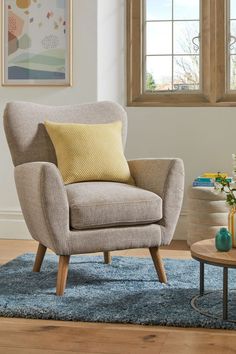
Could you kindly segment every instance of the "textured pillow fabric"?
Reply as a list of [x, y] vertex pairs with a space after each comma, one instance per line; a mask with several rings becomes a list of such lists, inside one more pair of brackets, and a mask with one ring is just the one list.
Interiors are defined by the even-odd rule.
[[54, 146], [57, 158], [58, 167], [62, 175], [65, 184], [87, 181], [109, 181], [133, 184], [133, 180], [131, 176], [128, 164], [123, 153], [122, 136], [122, 125], [121, 121], [105, 124], [96, 124], [58, 123], [46, 121], [45, 126]]

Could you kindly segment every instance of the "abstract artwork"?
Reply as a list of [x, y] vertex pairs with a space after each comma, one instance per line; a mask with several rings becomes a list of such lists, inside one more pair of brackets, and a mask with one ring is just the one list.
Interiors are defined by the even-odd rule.
[[71, 84], [71, 0], [3, 0], [3, 81], [3, 85], [61, 85], [66, 86]]

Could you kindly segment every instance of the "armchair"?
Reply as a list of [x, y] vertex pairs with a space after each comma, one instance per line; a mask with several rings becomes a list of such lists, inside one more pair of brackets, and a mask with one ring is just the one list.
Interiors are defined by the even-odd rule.
[[32, 237], [39, 242], [38, 249], [33, 270], [39, 273], [47, 247], [52, 250], [59, 256], [59, 264], [56, 288], [56, 294], [60, 296], [64, 294], [66, 284], [70, 255], [77, 254], [99, 252], [104, 252], [104, 260], [107, 264], [111, 262], [110, 251], [135, 248], [149, 248], [160, 282], [167, 282], [166, 275], [159, 251], [160, 245], [168, 245], [172, 239], [178, 219], [182, 204], [184, 185], [184, 171], [182, 159], [150, 159], [132, 160], [128, 162], [132, 174], [137, 186], [131, 186], [120, 183], [106, 182], [83, 182], [64, 186], [62, 178], [58, 169], [54, 148], [43, 124], [46, 119], [61, 122], [95, 123], [97, 124], [121, 120], [123, 128], [123, 142], [125, 146], [127, 127], [127, 120], [126, 113], [121, 106], [111, 102], [102, 102], [79, 105], [54, 107], [22, 102], [12, 102], [7, 104], [4, 115], [4, 123], [5, 131], [15, 169], [15, 179], [19, 200], [26, 223]]

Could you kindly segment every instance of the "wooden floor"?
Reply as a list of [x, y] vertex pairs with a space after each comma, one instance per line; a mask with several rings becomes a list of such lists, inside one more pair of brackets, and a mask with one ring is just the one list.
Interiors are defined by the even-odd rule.
[[[0, 318], [0, 354], [67, 354], [71, 353], [88, 354], [138, 354], [142, 353], [149, 354], [226, 354], [236, 353], [236, 332], [232, 331], [196, 329], [172, 328], [154, 326], [122, 325], [53, 321]], [[34, 241], [28, 241], [0, 240], [0, 265], [8, 261], [23, 253], [36, 251], [37, 245]], [[164, 257], [183, 258], [190, 258], [188, 247], [184, 241], [174, 241], [170, 247], [162, 249], [161, 253]], [[131, 250], [133, 251], [115, 252], [112, 254], [139, 256], [149, 256], [149, 252], [145, 250]]]

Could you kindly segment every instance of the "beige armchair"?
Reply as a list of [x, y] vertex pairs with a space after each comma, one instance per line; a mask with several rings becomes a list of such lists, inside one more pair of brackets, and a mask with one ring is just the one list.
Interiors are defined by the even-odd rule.
[[135, 180], [136, 186], [110, 182], [84, 182], [64, 186], [62, 178], [58, 169], [54, 148], [43, 124], [44, 120], [48, 119], [59, 122], [98, 123], [103, 123], [121, 120], [123, 124], [123, 145], [126, 141], [127, 121], [126, 112], [117, 104], [110, 102], [103, 102], [70, 106], [53, 107], [23, 102], [13, 102], [6, 105], [4, 117], [4, 126], [13, 162], [15, 166], [15, 180], [22, 211], [29, 230], [32, 236], [39, 244], [33, 271], [39, 272], [47, 248], [53, 250], [59, 257], [59, 264], [56, 289], [56, 295], [63, 295], [66, 284], [70, 255], [104, 251], [105, 264], [111, 262], [110, 251], [137, 248], [149, 248], [160, 282], [167, 282], [164, 269], [159, 252], [159, 246], [170, 244], [177, 223], [182, 203], [184, 184], [184, 173], [183, 162], [179, 159], [145, 159], [129, 161], [131, 173]]

